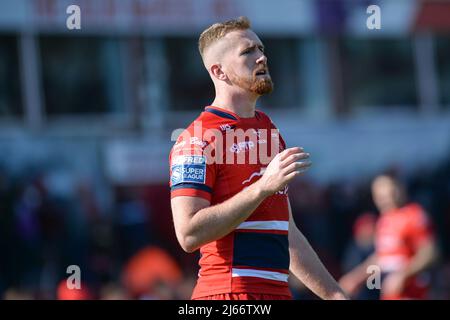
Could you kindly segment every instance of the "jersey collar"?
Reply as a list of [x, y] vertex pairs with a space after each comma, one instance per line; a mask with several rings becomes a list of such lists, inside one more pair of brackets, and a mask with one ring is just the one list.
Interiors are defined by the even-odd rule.
[[254, 118], [259, 119], [259, 116], [258, 111], [255, 110], [255, 117], [251, 118], [241, 118], [236, 114], [233, 112], [229, 110], [214, 106], [208, 106], [206, 107], [205, 108], [205, 112], [213, 113], [214, 114], [220, 117], [224, 118], [239, 121], [237, 120], [256, 119]]

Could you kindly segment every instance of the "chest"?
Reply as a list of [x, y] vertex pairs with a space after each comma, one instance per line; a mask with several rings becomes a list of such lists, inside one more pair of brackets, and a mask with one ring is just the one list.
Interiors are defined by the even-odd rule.
[[377, 248], [385, 250], [389, 249], [402, 247], [407, 245], [408, 241], [407, 222], [400, 216], [394, 216], [392, 217], [381, 218], [377, 225], [376, 234], [376, 244]]

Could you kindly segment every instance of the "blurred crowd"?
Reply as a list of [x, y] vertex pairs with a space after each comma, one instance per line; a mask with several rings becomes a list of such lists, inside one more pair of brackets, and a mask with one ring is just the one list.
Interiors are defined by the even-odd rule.
[[[70, 192], [62, 192], [55, 183], [49, 183], [50, 170], [36, 169], [23, 170], [20, 174], [14, 174], [0, 166], [0, 296], [4, 299], [188, 299], [196, 280], [198, 252], [194, 254], [186, 254], [178, 246], [173, 229], [170, 207], [169, 190], [167, 185], [157, 185], [137, 187], [112, 186], [112, 205], [106, 205], [93, 182], [86, 178], [74, 179]], [[373, 177], [364, 177], [359, 180], [337, 181], [327, 184], [320, 184], [304, 176], [290, 186], [289, 192], [295, 220], [331, 273], [338, 278], [365, 258], [373, 251], [373, 232], [378, 213], [371, 196], [370, 185]], [[450, 228], [450, 158], [439, 165], [422, 169], [407, 175], [397, 166], [387, 170], [401, 179], [406, 185], [410, 199], [421, 204], [427, 211], [435, 227], [441, 254], [438, 264], [433, 268], [431, 298], [450, 299], [450, 244], [447, 233]], [[73, 265], [80, 267], [81, 290], [68, 290], [66, 283], [71, 274], [67, 268]], [[314, 295], [297, 282], [291, 281], [292, 290], [296, 299], [315, 299]], [[377, 299], [377, 295], [371, 291], [358, 297], [364, 299]]]

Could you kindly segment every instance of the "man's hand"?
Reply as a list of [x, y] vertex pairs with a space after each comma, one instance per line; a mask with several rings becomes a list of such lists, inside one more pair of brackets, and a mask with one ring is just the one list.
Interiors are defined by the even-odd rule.
[[383, 282], [382, 281], [381, 287], [384, 295], [396, 296], [401, 294], [405, 286], [406, 280], [407, 279], [406, 275], [402, 272], [394, 272], [392, 273], [387, 275]]
[[308, 161], [309, 157], [309, 153], [304, 152], [303, 148], [297, 147], [293, 147], [285, 150], [275, 156], [269, 164], [261, 178], [256, 182], [260, 184], [261, 188], [266, 195], [271, 195], [281, 190], [293, 179], [297, 176], [305, 172], [311, 165], [311, 161]]
[[356, 277], [351, 273], [349, 273], [340, 278], [339, 283], [339, 284], [344, 291], [350, 296], [355, 297], [358, 292], [361, 288], [364, 282], [362, 282]]

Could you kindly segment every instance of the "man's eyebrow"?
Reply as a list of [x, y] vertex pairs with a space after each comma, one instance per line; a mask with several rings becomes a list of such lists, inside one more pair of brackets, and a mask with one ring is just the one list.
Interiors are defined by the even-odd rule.
[[254, 44], [252, 45], [247, 45], [241, 49], [241, 52], [251, 49], [255, 49], [256, 47], [260, 48], [264, 50], [265, 48], [263, 44]]

